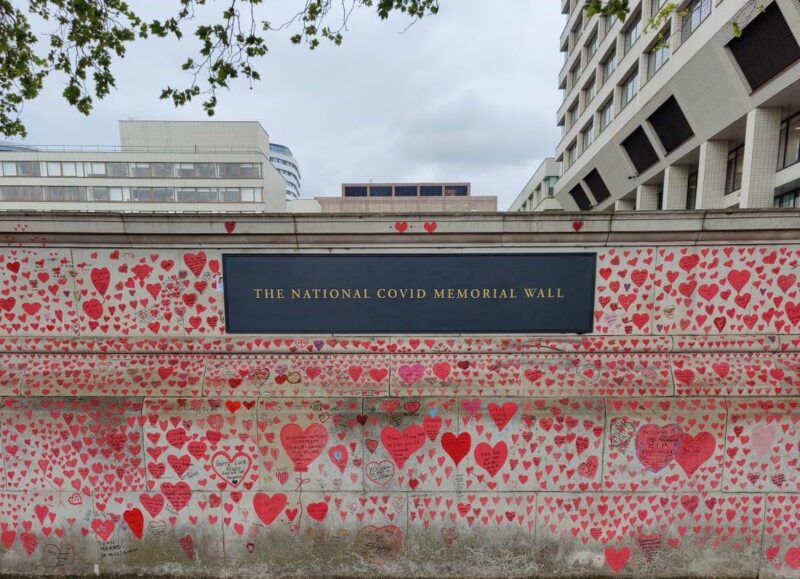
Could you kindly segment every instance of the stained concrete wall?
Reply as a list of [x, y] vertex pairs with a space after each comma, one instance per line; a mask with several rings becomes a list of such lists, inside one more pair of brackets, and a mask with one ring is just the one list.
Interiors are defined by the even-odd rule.
[[[395, 218], [278, 218], [266, 223], [137, 216], [130, 222], [88, 216], [50, 222], [23, 215], [0, 218], [5, 244], [0, 254], [0, 568], [2, 574], [64, 575], [125, 574], [203, 576], [600, 576], [797, 577], [800, 573], [800, 234], [797, 213], [755, 214], [724, 227], [725, 215], [686, 215], [679, 223], [639, 217], [639, 222], [583, 221], [568, 215], [547, 220], [454, 216], [419, 222]], [[362, 251], [559, 251], [576, 246], [598, 253], [594, 334], [585, 336], [225, 336], [219, 259], [226, 250], [277, 251], [331, 250], [347, 237]], [[608, 239], [614, 227], [649, 240], [633, 244]], [[720, 240], [692, 242], [686, 232]]]

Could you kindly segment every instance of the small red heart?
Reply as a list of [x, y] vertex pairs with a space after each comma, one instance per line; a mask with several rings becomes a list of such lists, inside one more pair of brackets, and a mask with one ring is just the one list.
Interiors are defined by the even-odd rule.
[[408, 228], [408, 223], [404, 221], [400, 222], [396, 222], [394, 225], [395, 229], [400, 233], [404, 233]]
[[437, 222], [425, 222], [424, 224], [424, 228], [428, 233], [432, 233], [436, 231], [438, 225]]
[[573, 221], [572, 226], [574, 230], [574, 231], [578, 232], [583, 228], [584, 222], [582, 221]]
[[228, 234], [232, 234], [236, 227], [236, 222], [226, 222], [225, 221], [224, 226]]

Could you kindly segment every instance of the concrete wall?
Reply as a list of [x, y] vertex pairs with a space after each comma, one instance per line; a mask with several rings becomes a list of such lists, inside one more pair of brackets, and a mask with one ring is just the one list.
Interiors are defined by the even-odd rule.
[[[800, 220], [795, 212], [754, 212], [738, 214], [636, 214], [636, 218], [522, 215], [225, 217], [168, 216], [0, 216], [0, 410], [0, 573], [29, 575], [354, 576], [600, 576], [797, 577], [800, 572], [800, 281]], [[595, 333], [583, 336], [225, 336], [219, 259], [224, 251], [364, 251], [558, 251], [581, 248], [598, 253]]]

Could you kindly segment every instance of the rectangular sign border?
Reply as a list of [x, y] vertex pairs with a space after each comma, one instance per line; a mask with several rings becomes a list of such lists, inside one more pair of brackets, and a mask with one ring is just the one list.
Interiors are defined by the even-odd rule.
[[[426, 336], [503, 335], [585, 335], [593, 333], [595, 324], [594, 309], [596, 301], [597, 267], [597, 252], [582, 252], [570, 251], [568, 252], [506, 252], [468, 253], [453, 252], [399, 253], [395, 252], [387, 253], [326, 253], [322, 252], [296, 253], [271, 252], [267, 253], [221, 253], [223, 282], [225, 329], [226, 335], [237, 336], [251, 335], [310, 336], [330, 335], [335, 336], [376, 336], [403, 335]], [[334, 258], [345, 257], [372, 257], [377, 256], [400, 257], [434, 255], [439, 256], [453, 255], [464, 256], [566, 256], [595, 256], [591, 266], [593, 282], [591, 289], [592, 295], [592, 311], [590, 317], [588, 330], [538, 330], [534, 332], [513, 332], [505, 330], [470, 332], [463, 331], [451, 332], [420, 332], [366, 331], [354, 333], [320, 332], [293, 332], [276, 330], [268, 333], [257, 333], [242, 331], [231, 331], [229, 327], [227, 280], [227, 257], [250, 257], [263, 255], [276, 256], [322, 256]]]

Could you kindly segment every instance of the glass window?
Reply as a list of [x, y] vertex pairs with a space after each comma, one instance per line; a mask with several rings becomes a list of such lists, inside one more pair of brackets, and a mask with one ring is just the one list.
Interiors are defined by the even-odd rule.
[[706, 18], [710, 15], [712, 3], [711, 0], [693, 0], [685, 9], [680, 12], [683, 16], [682, 25], [683, 25], [682, 36], [684, 39], [693, 33]]
[[46, 162], [46, 175], [49, 177], [57, 177], [62, 176], [61, 163], [59, 162]]
[[242, 195], [240, 188], [220, 188], [220, 201], [230, 203], [237, 203], [242, 201], [241, 195]]
[[83, 164], [74, 162], [62, 162], [61, 167], [62, 175], [66, 177], [70, 177], [83, 176]]
[[586, 45], [587, 51], [587, 61], [592, 58], [597, 51], [599, 44], [599, 36], [596, 30], [594, 31], [590, 37]]
[[180, 178], [190, 178], [195, 177], [195, 165], [192, 163], [181, 163], [176, 165], [176, 176]]
[[368, 188], [365, 186], [344, 186], [344, 197], [367, 197], [368, 193]]
[[177, 200], [180, 202], [201, 203], [218, 202], [217, 190], [210, 188], [179, 188], [177, 191]]
[[50, 186], [45, 188], [47, 193], [47, 200], [57, 202], [67, 202], [86, 201], [86, 192], [84, 187], [70, 186]]
[[566, 149], [565, 154], [565, 160], [567, 167], [570, 167], [574, 162], [576, 158], [576, 142], [571, 145]]
[[603, 70], [603, 82], [607, 81], [616, 69], [617, 65], [617, 60], [616, 49], [610, 55], [606, 57], [602, 64]]
[[110, 201], [110, 193], [108, 187], [88, 187], [88, 199], [91, 201]]
[[417, 186], [395, 186], [395, 196], [400, 197], [416, 197], [418, 193], [417, 192]]
[[611, 99], [600, 109], [599, 114], [600, 131], [603, 131], [606, 127], [610, 125], [614, 118], [613, 99]]
[[696, 207], [696, 201], [698, 178], [698, 172], [693, 172], [688, 176], [687, 191], [686, 204], [685, 208], [688, 210], [694, 210]]
[[42, 188], [38, 186], [4, 186], [0, 188], [0, 201], [42, 201]]
[[797, 115], [784, 123], [781, 134], [782, 163], [781, 167], [787, 167], [800, 161], [800, 115]]
[[628, 76], [621, 86], [622, 90], [621, 101], [622, 99], [622, 107], [624, 107], [633, 100], [633, 98], [639, 93], [639, 74], [637, 68], [633, 73]]
[[663, 6], [666, 4], [667, 0], [652, 0], [652, 2], [651, 7], [652, 7], [651, 11], [653, 16], [657, 16]]
[[582, 132], [582, 140], [583, 150], [585, 150], [593, 143], [594, 139], [594, 135], [593, 124], [589, 124]]
[[17, 171], [19, 176], [27, 177], [40, 176], [40, 166], [39, 162], [33, 161], [21, 161], [17, 163]]
[[641, 14], [637, 14], [631, 21], [624, 34], [624, 51], [625, 55], [641, 36], [643, 28]]
[[420, 188], [420, 196], [436, 196], [440, 197], [443, 195], [442, 186], [438, 185], [421, 185]]
[[241, 198], [242, 202], [249, 202], [260, 201], [260, 189], [252, 188], [241, 188]]
[[127, 163], [117, 162], [106, 162], [106, 168], [107, 176], [112, 177], [128, 177], [128, 167]]
[[577, 119], [578, 113], [578, 102], [576, 101], [571, 109], [568, 110], [567, 116], [567, 120], [570, 127], [574, 125]]
[[547, 188], [547, 192], [548, 196], [552, 196], [554, 193], [555, 187], [558, 177], [556, 176], [549, 176], [545, 178], [545, 183]]
[[174, 201], [174, 190], [171, 188], [141, 188], [131, 188], [131, 200], [135, 202], [170, 202]]
[[145, 162], [130, 163], [130, 176], [136, 178], [149, 178], [151, 175], [150, 164]]
[[586, 86], [585, 90], [585, 102], [587, 105], [592, 102], [596, 94], [596, 83], [594, 77], [593, 77]]
[[744, 155], [744, 147], [743, 145], [729, 152], [726, 171], [726, 179], [725, 192], [728, 194], [741, 189], [743, 171]]
[[215, 164], [211, 163], [194, 163], [194, 176], [198, 178], [216, 178], [216, 168]]
[[612, 29], [618, 20], [616, 16], [617, 15], [608, 15], [606, 16], [605, 17], [605, 26], [604, 30], [606, 35]]
[[574, 66], [570, 71], [570, 77], [571, 85], [574, 86], [576, 85], [580, 75], [581, 71], [581, 65], [580, 58], [579, 56]]
[[464, 185], [446, 185], [444, 191], [444, 196], [468, 196], [468, 186]]
[[777, 208], [800, 208], [800, 190], [793, 190], [775, 197], [773, 201], [773, 206]]
[[220, 178], [260, 178], [260, 164], [232, 163], [221, 163], [218, 165]]
[[87, 177], [98, 176], [106, 176], [106, 167], [105, 163], [93, 162], [85, 162], [84, 165], [85, 174]]
[[15, 162], [2, 162], [3, 170], [3, 175], [8, 177], [9, 176], [17, 176], [17, 168]]
[[369, 197], [392, 197], [392, 186], [370, 186], [369, 191]]
[[151, 163], [150, 165], [152, 177], [161, 178], [170, 178], [174, 176], [172, 163]]
[[663, 65], [670, 59], [670, 48], [668, 43], [669, 33], [667, 32], [661, 41], [651, 49], [648, 55], [648, 78], [650, 78], [663, 67]]

